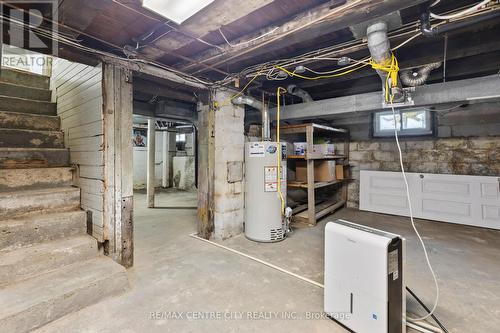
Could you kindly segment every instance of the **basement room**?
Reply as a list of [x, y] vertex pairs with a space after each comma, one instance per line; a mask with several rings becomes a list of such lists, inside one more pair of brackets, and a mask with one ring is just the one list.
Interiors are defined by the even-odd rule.
[[101, 332], [153, 332], [500, 333], [500, 0], [81, 0], [0, 0], [0, 332], [18, 333]]

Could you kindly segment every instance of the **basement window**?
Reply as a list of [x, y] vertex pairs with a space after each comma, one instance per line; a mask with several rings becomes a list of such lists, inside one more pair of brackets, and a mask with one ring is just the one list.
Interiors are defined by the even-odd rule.
[[429, 110], [400, 110], [396, 111], [396, 117], [394, 117], [392, 110], [390, 111], [385, 111], [374, 113], [373, 118], [373, 137], [389, 137], [394, 136], [394, 130], [396, 126], [399, 136], [422, 136], [434, 134], [433, 117]]

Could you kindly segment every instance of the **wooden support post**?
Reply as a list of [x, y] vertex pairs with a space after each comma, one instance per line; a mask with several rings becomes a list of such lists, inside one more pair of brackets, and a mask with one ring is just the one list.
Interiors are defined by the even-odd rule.
[[309, 224], [316, 225], [316, 220], [315, 197], [315, 164], [314, 160], [309, 158], [313, 155], [314, 147], [314, 126], [308, 126], [306, 131], [307, 151], [307, 179], [308, 191], [308, 216]]
[[109, 64], [104, 64], [103, 73], [103, 104], [104, 132], [104, 184], [105, 188], [104, 201], [104, 228], [105, 252], [116, 261], [127, 267], [131, 267], [133, 263], [134, 246], [133, 239], [133, 150], [131, 137], [133, 122], [132, 73], [128, 70]]
[[147, 167], [147, 198], [148, 208], [155, 208], [155, 185], [156, 181], [155, 172], [156, 162], [155, 158], [156, 144], [156, 122], [154, 118], [150, 118], [148, 121], [148, 137], [147, 150], [148, 154]]
[[163, 130], [162, 135], [162, 187], [164, 188], [168, 188], [169, 186], [169, 163], [168, 142], [168, 132]]
[[198, 104], [198, 122], [199, 126], [198, 137], [198, 159], [199, 163], [198, 172], [198, 235], [208, 240], [214, 231], [214, 185], [215, 173], [214, 169], [215, 165], [215, 136], [214, 138], [215, 112], [211, 110], [209, 98], [206, 95], [206, 100]]

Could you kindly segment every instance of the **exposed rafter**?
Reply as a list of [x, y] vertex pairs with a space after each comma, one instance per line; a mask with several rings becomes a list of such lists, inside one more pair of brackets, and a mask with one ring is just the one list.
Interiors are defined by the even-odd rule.
[[[375, 0], [371, 1], [349, 0], [343, 5], [333, 8], [328, 4], [318, 6], [278, 26], [278, 29], [269, 34], [269, 31], [276, 29], [272, 27], [260, 30], [253, 34], [247, 35], [233, 42], [242, 46], [232, 47], [228, 45], [223, 46], [224, 50], [222, 53], [219, 49], [212, 49], [197, 55], [194, 59], [200, 63], [209, 64], [214, 67], [224, 64], [226, 65], [235, 59], [241, 60], [245, 55], [249, 55], [255, 56], [256, 50], [277, 42], [290, 38], [293, 34], [301, 33], [302, 38], [312, 38], [305, 33], [322, 22], [327, 21], [330, 31], [340, 30], [358, 23], [399, 10], [425, 2], [425, 0]], [[194, 73], [198, 73], [204, 71], [194, 64], [183, 66], [182, 69]], [[297, 38], [294, 38], [289, 40], [294, 44], [298, 42]], [[263, 38], [256, 40], [254, 38], [265, 35]], [[270, 51], [266, 48], [265, 53]], [[281, 43], [279, 47], [284, 47]]]

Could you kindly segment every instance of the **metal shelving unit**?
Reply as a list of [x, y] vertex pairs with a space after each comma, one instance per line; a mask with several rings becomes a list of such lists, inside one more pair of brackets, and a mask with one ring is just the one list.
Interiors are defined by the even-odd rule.
[[[344, 174], [349, 165], [349, 152], [350, 138], [348, 130], [320, 125], [312, 123], [306, 124], [281, 126], [280, 130], [282, 135], [305, 134], [307, 145], [307, 152], [305, 156], [291, 155], [287, 159], [296, 160], [302, 160], [306, 161], [307, 167], [307, 183], [289, 181], [288, 188], [297, 188], [307, 190], [308, 196], [308, 203], [295, 208], [293, 220], [296, 223], [306, 224], [312, 226], [316, 226], [317, 220], [345, 206], [347, 202], [347, 186], [348, 178], [327, 182], [316, 182], [314, 178], [315, 161], [326, 160], [336, 160], [337, 164], [344, 166]], [[336, 140], [342, 139], [344, 143], [344, 148], [343, 155], [323, 155], [320, 153], [315, 153], [313, 148], [314, 144], [314, 138], [317, 133]], [[332, 192], [340, 191], [340, 200], [334, 199], [321, 202], [316, 202], [316, 190], [320, 188], [325, 188], [331, 186]], [[336, 197], [335, 193], [332, 193], [332, 197]]]

